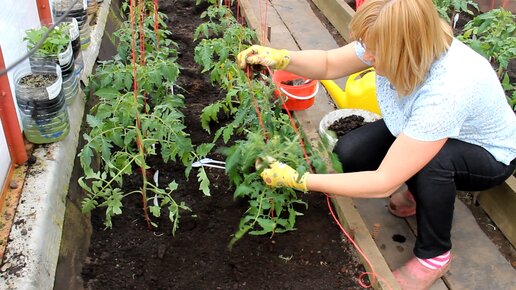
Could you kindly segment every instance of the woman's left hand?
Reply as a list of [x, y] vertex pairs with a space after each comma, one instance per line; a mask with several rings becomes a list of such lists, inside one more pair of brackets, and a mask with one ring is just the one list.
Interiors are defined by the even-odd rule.
[[269, 158], [269, 167], [262, 171], [260, 175], [266, 184], [272, 187], [290, 187], [300, 191], [307, 192], [307, 185], [306, 180], [309, 173], [307, 172], [300, 177], [298, 172], [294, 169], [286, 164], [279, 162], [275, 159]]

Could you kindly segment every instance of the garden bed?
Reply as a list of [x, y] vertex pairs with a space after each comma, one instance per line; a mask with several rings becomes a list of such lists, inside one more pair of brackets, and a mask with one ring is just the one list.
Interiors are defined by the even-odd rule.
[[[263, 236], [246, 235], [229, 250], [228, 245], [247, 206], [240, 200], [233, 200], [233, 190], [223, 169], [207, 168], [209, 178], [212, 183], [211, 197], [205, 197], [198, 191], [199, 185], [194, 175], [187, 181], [184, 177], [184, 167], [170, 162], [166, 164], [155, 159], [150, 163], [152, 172], [160, 170], [160, 183], [166, 184], [173, 179], [180, 185], [174, 195], [180, 201], [184, 201], [192, 210], [192, 214], [184, 213], [174, 237], [171, 232], [171, 225], [166, 217], [159, 220], [159, 229], [154, 232], [148, 230], [142, 213], [141, 198], [136, 195], [124, 201], [123, 216], [113, 218], [113, 229], [104, 229], [104, 209], [97, 209], [92, 212], [93, 231], [90, 248], [82, 273], [85, 288], [94, 289], [340, 289], [361, 289], [357, 281], [359, 275], [364, 271], [352, 247], [343, 237], [329, 214], [325, 196], [315, 193], [303, 195], [302, 199], [308, 204], [308, 209], [299, 208], [305, 215], [297, 218], [296, 230], [288, 233]], [[201, 128], [200, 115], [203, 108], [224, 95], [219, 89], [212, 86], [207, 75], [202, 73], [193, 60], [194, 43], [192, 37], [194, 30], [202, 21], [199, 17], [203, 9], [195, 6], [195, 1], [179, 0], [172, 3], [160, 3], [162, 11], [169, 16], [168, 26], [172, 32], [172, 39], [179, 44], [181, 72], [177, 86], [183, 88], [186, 102], [185, 123], [193, 144], [211, 142], [212, 137]], [[129, 178], [125, 184], [127, 192], [139, 186], [138, 182], [128, 182], [139, 178]], [[222, 156], [214, 154], [211, 158], [222, 160]]]
[[[192, 173], [190, 180], [183, 179], [184, 167], [171, 162], [166, 164], [158, 160], [146, 160], [151, 165], [148, 176], [159, 170], [160, 184], [166, 184], [174, 179], [180, 186], [174, 193], [174, 198], [187, 204], [192, 210], [192, 214], [183, 212], [179, 228], [173, 237], [170, 222], [165, 217], [155, 221], [160, 225], [155, 232], [148, 231], [142, 210], [141, 199], [138, 195], [124, 200], [123, 216], [113, 218], [113, 229], [104, 230], [104, 210], [95, 210], [92, 214], [93, 232], [90, 249], [84, 264], [82, 275], [85, 287], [92, 289], [135, 288], [182, 289], [270, 289], [274, 288], [297, 289], [333, 289], [337, 288], [360, 289], [357, 279], [363, 269], [358, 260], [355, 253], [343, 238], [329, 215], [324, 197], [318, 194], [303, 195], [302, 199], [309, 204], [309, 209], [299, 208], [305, 215], [297, 219], [296, 231], [269, 236], [247, 236], [236, 242], [231, 252], [227, 247], [247, 206], [243, 200], [233, 200], [233, 190], [226, 175], [221, 169], [207, 169], [208, 176], [212, 183], [211, 197], [203, 197], [199, 190], [199, 185]], [[162, 10], [170, 16], [169, 26], [173, 34], [171, 38], [179, 44], [181, 72], [177, 87], [186, 98], [185, 125], [194, 145], [211, 142], [212, 138], [201, 127], [199, 117], [201, 110], [217, 99], [223, 98], [225, 93], [212, 86], [207, 76], [199, 73], [200, 69], [193, 61], [193, 50], [195, 45], [191, 37], [195, 28], [202, 21], [198, 18], [203, 10], [195, 7], [192, 1], [177, 1], [173, 3], [162, 3]], [[140, 188], [138, 170], [135, 169], [130, 177], [126, 179], [124, 191]], [[222, 160], [224, 156], [217, 154], [209, 154], [213, 159]]]

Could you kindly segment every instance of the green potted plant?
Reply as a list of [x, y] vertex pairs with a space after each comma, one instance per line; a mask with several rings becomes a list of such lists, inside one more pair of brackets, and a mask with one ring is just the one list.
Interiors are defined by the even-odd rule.
[[63, 23], [51, 29], [46, 26], [27, 30], [24, 39], [27, 43], [27, 47], [30, 51], [47, 36], [43, 43], [29, 59], [33, 71], [44, 71], [46, 66], [53, 64], [57, 64], [61, 67], [61, 71], [63, 80], [63, 89], [67, 103], [70, 104], [74, 101], [78, 93], [79, 89], [78, 75], [74, 74], [74, 62], [73, 51], [71, 43], [69, 23]]

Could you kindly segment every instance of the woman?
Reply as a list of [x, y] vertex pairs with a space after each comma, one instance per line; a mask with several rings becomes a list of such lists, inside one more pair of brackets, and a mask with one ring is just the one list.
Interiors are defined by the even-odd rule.
[[372, 198], [388, 197], [405, 182], [409, 190], [391, 195], [389, 210], [394, 214], [403, 217], [416, 214], [418, 231], [413, 258], [393, 273], [403, 289], [427, 289], [448, 270], [451, 259], [451, 240], [450, 236], [456, 190], [481, 191], [500, 184], [514, 172], [516, 165], [516, 116], [507, 103], [502, 87], [490, 63], [481, 56], [453, 37], [450, 26], [440, 19], [431, 0], [368, 0], [359, 8], [350, 25], [355, 42], [334, 50], [286, 51], [255, 45], [237, 55], [237, 62], [242, 69], [248, 64], [266, 65], [276, 69], [282, 69], [313, 79], [333, 79], [348, 75], [373, 66], [377, 73], [376, 92], [383, 119], [355, 130], [340, 138], [334, 150], [341, 160], [345, 173], [337, 174], [306, 174], [299, 178], [297, 172], [287, 165], [275, 162], [262, 172], [263, 181], [272, 186], [288, 186], [304, 191], [316, 191], [353, 197]]

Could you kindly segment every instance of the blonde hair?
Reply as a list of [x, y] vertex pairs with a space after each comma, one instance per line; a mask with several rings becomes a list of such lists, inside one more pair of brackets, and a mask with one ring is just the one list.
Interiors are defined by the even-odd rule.
[[431, 64], [445, 52], [450, 46], [453, 36], [450, 26], [440, 18], [431, 0], [366, 0], [364, 4], [358, 9], [350, 24], [351, 34], [354, 39], [366, 44], [368, 50], [375, 52], [375, 65], [394, 86], [400, 96], [405, 96], [411, 93], [422, 83], [430, 68]]

